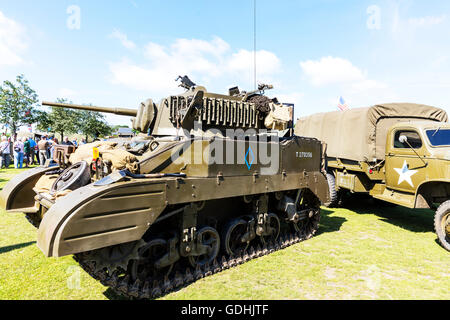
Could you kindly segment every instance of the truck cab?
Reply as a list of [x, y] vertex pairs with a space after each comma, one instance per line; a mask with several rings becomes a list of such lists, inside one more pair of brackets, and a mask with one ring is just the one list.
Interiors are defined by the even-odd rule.
[[[441, 203], [450, 198], [450, 124], [431, 121], [413, 121], [398, 123], [391, 127], [387, 135], [385, 165], [385, 179], [387, 191], [381, 199], [386, 200], [393, 197], [386, 197], [386, 195], [395, 193], [404, 194], [404, 204], [400, 197], [396, 197], [397, 201], [390, 199], [390, 201], [412, 208], [433, 208], [435, 203]], [[408, 200], [412, 195], [415, 201]]]

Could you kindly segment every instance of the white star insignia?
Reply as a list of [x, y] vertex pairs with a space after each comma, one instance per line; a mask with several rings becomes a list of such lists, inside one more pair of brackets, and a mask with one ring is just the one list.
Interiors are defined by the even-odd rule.
[[418, 172], [417, 170], [409, 170], [407, 162], [405, 160], [402, 168], [400, 169], [394, 168], [395, 171], [399, 174], [399, 178], [398, 185], [399, 185], [404, 181], [408, 182], [411, 186], [412, 187], [414, 187], [411, 178], [414, 174]]

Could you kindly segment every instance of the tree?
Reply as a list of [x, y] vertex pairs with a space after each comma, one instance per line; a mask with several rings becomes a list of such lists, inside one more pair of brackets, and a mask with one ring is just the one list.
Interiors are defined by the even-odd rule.
[[[38, 129], [44, 131], [49, 131], [59, 133], [62, 141], [64, 137], [64, 133], [73, 133], [77, 132], [79, 119], [80, 115], [77, 112], [70, 109], [59, 107], [51, 107], [50, 113], [38, 112], [37, 120], [38, 122]], [[66, 99], [57, 98], [57, 103], [67, 103]]]
[[28, 82], [23, 75], [18, 75], [16, 78], [16, 83], [6, 80], [0, 88], [0, 121], [10, 127], [11, 133], [15, 140], [17, 133], [17, 131], [20, 126], [27, 125], [34, 123], [38, 114], [35, 106], [38, 101], [38, 96], [34, 90], [30, 87]]
[[113, 133], [119, 129], [120, 128], [129, 128], [129, 126], [125, 125], [115, 125], [113, 126], [112, 127], [112, 131]]
[[86, 141], [88, 141], [88, 137], [95, 139], [101, 136], [110, 135], [112, 132], [112, 128], [106, 123], [104, 115], [98, 112], [82, 110], [77, 112], [79, 121], [77, 123], [78, 131], [86, 136]]

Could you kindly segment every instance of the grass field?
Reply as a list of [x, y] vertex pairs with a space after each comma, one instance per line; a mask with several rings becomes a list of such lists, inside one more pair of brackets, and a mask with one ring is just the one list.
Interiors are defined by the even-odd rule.
[[[166, 296], [161, 299], [450, 299], [450, 254], [437, 244], [433, 228], [433, 216], [430, 210], [411, 210], [399, 207], [383, 207], [356, 201], [350, 209], [323, 209], [319, 233], [312, 239], [201, 280], [179, 291]], [[21, 214], [10, 214], [0, 210], [0, 299], [119, 299], [116, 295], [86, 274], [71, 257], [55, 258], [45, 258], [36, 245], [36, 231]], [[15, 174], [22, 170], [0, 170], [0, 189]]]

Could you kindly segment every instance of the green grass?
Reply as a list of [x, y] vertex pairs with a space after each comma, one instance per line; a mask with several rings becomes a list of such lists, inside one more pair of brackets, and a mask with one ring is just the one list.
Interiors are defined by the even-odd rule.
[[[166, 296], [161, 299], [450, 299], [450, 254], [437, 244], [433, 228], [433, 212], [426, 210], [411, 210], [399, 207], [381, 207], [359, 200], [349, 209], [323, 209], [321, 223], [318, 235], [312, 239], [201, 280], [179, 291]], [[71, 257], [55, 258], [45, 258], [36, 245], [36, 231], [21, 214], [10, 214], [0, 210], [0, 299], [114, 299], [119, 298], [84, 272]], [[0, 188], [15, 174], [23, 170], [0, 170]]]

